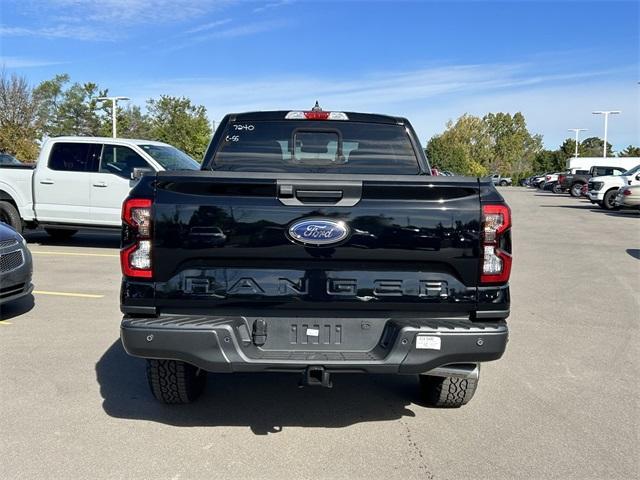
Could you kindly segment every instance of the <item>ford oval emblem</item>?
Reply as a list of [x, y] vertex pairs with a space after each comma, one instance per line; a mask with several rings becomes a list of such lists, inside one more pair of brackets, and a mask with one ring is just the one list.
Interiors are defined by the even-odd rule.
[[289, 229], [289, 233], [292, 239], [303, 244], [318, 246], [331, 245], [339, 242], [345, 239], [349, 233], [349, 228], [344, 222], [324, 219], [306, 219], [294, 223]]

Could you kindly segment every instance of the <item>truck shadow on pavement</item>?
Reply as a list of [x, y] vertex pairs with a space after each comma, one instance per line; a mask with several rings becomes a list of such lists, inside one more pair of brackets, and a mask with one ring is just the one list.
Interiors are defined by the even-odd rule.
[[290, 426], [308, 427], [338, 428], [364, 422], [396, 420], [405, 416], [412, 417], [416, 414], [407, 408], [410, 403], [418, 403], [418, 384], [415, 376], [341, 374], [332, 376], [334, 387], [330, 389], [315, 387], [297, 388], [299, 375], [282, 373], [252, 374], [208, 374], [206, 390], [197, 401], [189, 405], [162, 405], [153, 398], [147, 386], [144, 361], [127, 355], [118, 339], [105, 353], [96, 364], [96, 372], [105, 411], [110, 417], [146, 420], [182, 427], [199, 426], [248, 426], [255, 435], [277, 433]]
[[0, 321], [8, 320], [26, 313], [33, 309], [35, 304], [33, 295], [30, 294], [17, 300], [1, 305], [0, 306]]
[[25, 233], [24, 236], [30, 246], [35, 244], [43, 246], [83, 247], [84, 248], [107, 248], [120, 249], [120, 232], [102, 232], [85, 230], [81, 230], [69, 239], [57, 239], [50, 236], [45, 231], [36, 230], [36, 231]]

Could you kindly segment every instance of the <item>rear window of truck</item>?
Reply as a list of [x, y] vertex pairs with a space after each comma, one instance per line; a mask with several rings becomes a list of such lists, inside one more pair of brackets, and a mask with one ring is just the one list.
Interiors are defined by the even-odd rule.
[[296, 173], [394, 174], [419, 174], [418, 160], [405, 127], [400, 125], [337, 121], [284, 120], [280, 121], [246, 121], [230, 122], [223, 133], [220, 145], [213, 159], [212, 169], [224, 171]]

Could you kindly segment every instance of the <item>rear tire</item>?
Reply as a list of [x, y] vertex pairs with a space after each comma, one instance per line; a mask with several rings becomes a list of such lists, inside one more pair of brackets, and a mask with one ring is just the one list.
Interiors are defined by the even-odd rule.
[[424, 375], [419, 375], [420, 387], [423, 400], [427, 406], [439, 408], [458, 408], [468, 403], [473, 397], [476, 390], [479, 379], [475, 378], [443, 377]]
[[155, 398], [159, 401], [166, 404], [187, 404], [198, 398], [202, 392], [204, 388], [206, 380], [206, 372], [192, 365], [181, 361], [171, 360], [147, 360], [147, 377], [150, 389]]
[[45, 232], [55, 240], [66, 240], [70, 238], [77, 233], [77, 230], [69, 229], [48, 228], [44, 228]]
[[580, 183], [576, 183], [571, 186], [570, 191], [570, 195], [575, 198], [579, 198], [581, 195], [582, 186], [584, 186]]
[[12, 204], [6, 201], [0, 201], [0, 221], [5, 223], [9, 225], [17, 231], [18, 233], [22, 233], [23, 227], [22, 220], [18, 211]]
[[508, 182], [503, 180], [504, 181], [500, 181], [500, 186], [504, 186], [503, 187], [508, 185]]
[[562, 189], [561, 185], [556, 183], [553, 187], [552, 189], [553, 193], [557, 194], [561, 194], [562, 193]]
[[615, 205], [614, 202], [617, 195], [617, 190], [615, 189], [611, 189], [605, 194], [601, 207], [607, 210], [619, 210], [621, 207]]

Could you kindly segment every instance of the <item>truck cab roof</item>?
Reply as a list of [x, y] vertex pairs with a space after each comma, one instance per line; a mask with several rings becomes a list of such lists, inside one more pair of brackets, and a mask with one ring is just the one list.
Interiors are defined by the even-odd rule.
[[147, 145], [168, 146], [167, 143], [149, 140], [139, 139], [120, 138], [91, 136], [60, 136], [58, 137], [51, 137], [47, 138], [46, 142], [60, 142], [83, 143], [105, 143], [129, 145], [140, 145], [142, 144]]

